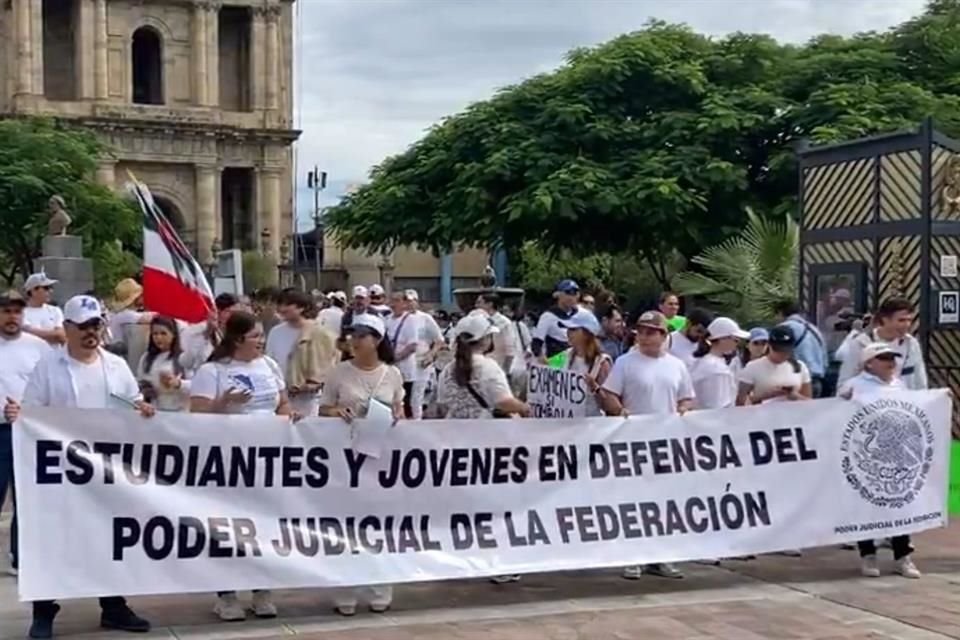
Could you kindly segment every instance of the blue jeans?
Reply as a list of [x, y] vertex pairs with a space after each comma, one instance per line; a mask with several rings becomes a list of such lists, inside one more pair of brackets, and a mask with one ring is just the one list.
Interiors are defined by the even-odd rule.
[[13, 509], [13, 516], [10, 533], [10, 551], [13, 567], [17, 569], [18, 563], [17, 544], [18, 540], [16, 508], [14, 486], [13, 447], [12, 440], [12, 428], [10, 424], [4, 422], [0, 427], [0, 509], [3, 505], [9, 487], [11, 502]]

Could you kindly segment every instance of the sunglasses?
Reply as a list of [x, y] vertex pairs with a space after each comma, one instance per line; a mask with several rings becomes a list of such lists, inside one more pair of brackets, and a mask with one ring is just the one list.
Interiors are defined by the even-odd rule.
[[89, 331], [100, 330], [103, 325], [102, 321], [99, 319], [93, 319], [82, 323], [71, 323], [78, 329], [82, 331]]
[[892, 362], [896, 360], [896, 356], [894, 354], [886, 353], [885, 354], [881, 354], [874, 357], [873, 359], [888, 362]]

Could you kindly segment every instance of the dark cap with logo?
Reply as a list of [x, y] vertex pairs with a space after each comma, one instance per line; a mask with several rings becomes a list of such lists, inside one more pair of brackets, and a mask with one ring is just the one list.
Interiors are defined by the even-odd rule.
[[796, 337], [792, 329], [788, 325], [782, 324], [772, 328], [769, 332], [769, 338], [768, 342], [771, 348], [789, 349], [796, 347]]
[[26, 306], [26, 301], [18, 290], [7, 290], [9, 291], [0, 292], [0, 307], [4, 307], [13, 305]]

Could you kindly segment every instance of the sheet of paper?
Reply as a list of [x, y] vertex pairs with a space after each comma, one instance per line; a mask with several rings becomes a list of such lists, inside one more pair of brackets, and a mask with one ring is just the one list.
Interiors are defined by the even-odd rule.
[[355, 451], [377, 459], [381, 456], [384, 442], [394, 422], [394, 418], [392, 408], [375, 399], [371, 399], [366, 418], [354, 420], [353, 439], [353, 447]]

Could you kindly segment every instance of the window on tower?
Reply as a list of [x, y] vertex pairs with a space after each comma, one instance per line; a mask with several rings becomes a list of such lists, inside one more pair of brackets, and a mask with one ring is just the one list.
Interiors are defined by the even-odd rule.
[[154, 28], [145, 26], [138, 29], [133, 33], [131, 52], [132, 58], [133, 102], [137, 104], [164, 104], [162, 43], [160, 35]]

